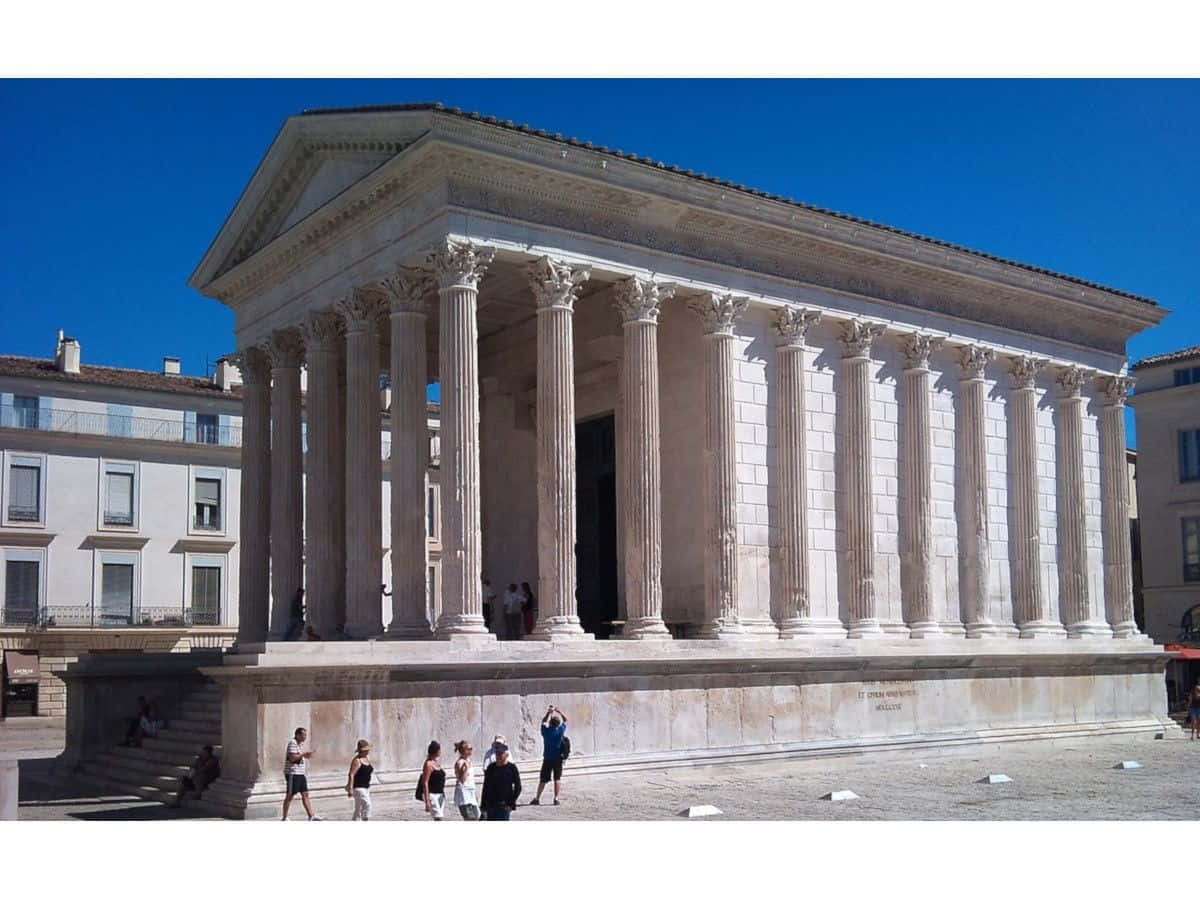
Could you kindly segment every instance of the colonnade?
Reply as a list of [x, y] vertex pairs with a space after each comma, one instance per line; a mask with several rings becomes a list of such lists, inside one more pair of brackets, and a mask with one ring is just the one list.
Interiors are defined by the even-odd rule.
[[[390, 327], [392, 614], [387, 636], [403, 639], [487, 635], [482, 614], [477, 300], [479, 285], [495, 255], [489, 248], [447, 239], [429, 257], [427, 270], [401, 270], [373, 287], [361, 289], [239, 354], [244, 384], [239, 643], [282, 638], [299, 588], [305, 584], [308, 619], [320, 634], [344, 625], [346, 638], [383, 636], [379, 575], [382, 565], [378, 372], [381, 329]], [[989, 550], [986, 370], [999, 363], [990, 347], [968, 344], [956, 347], [959, 404], [955, 419], [957, 524], [961, 617], [967, 636], [1134, 636], [1123, 407], [1131, 380], [1122, 376], [1101, 377], [1100, 454], [1104, 597], [1089, 597], [1082, 434], [1082, 386], [1090, 375], [1074, 366], [1058, 369], [1055, 417], [1060, 614], [1048, 609], [1042, 588], [1035, 378], [1047, 363], [1033, 357], [1008, 357], [1007, 429], [1014, 622], [996, 622], [988, 602]], [[842, 365], [837, 403], [838, 473], [846, 619], [813, 614], [809, 585], [805, 338], [822, 314], [794, 306], [775, 311], [777, 448], [775, 480], [779, 506], [778, 636], [881, 637], [885, 633], [876, 603], [871, 381], [873, 344], [885, 333], [885, 326], [855, 318], [840, 324]], [[550, 640], [585, 639], [576, 607], [573, 306], [590, 270], [543, 257], [528, 270], [537, 316], [537, 523], [540, 611], [533, 637]], [[675, 287], [629, 276], [611, 289], [623, 336], [617, 421], [623, 583], [627, 612], [623, 638], [670, 639], [663, 618], [658, 316]], [[700, 638], [746, 639], [739, 603], [735, 408], [736, 328], [749, 300], [711, 291], [688, 301], [702, 325], [705, 343], [704, 513], [705, 605]], [[911, 638], [941, 635], [933, 604], [930, 355], [944, 339], [918, 333], [901, 335], [899, 540], [903, 616]], [[442, 611], [436, 623], [427, 622], [425, 609], [426, 299], [437, 291], [441, 428]], [[300, 363], [308, 364], [307, 520], [301, 520]]]

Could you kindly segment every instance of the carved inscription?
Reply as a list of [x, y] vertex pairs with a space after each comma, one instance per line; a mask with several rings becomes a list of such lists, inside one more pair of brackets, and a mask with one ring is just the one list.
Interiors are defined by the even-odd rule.
[[888, 681], [862, 681], [863, 689], [858, 692], [858, 699], [871, 704], [876, 711], [901, 711], [905, 699], [915, 697], [917, 693], [916, 682], [905, 680], [890, 680]]

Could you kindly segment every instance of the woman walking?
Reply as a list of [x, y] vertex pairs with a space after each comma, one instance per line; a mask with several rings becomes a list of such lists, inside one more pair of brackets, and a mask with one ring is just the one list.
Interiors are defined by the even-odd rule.
[[369, 760], [371, 745], [367, 740], [361, 739], [357, 742], [356, 753], [350, 765], [346, 787], [347, 795], [353, 798], [354, 806], [352, 820], [368, 821], [372, 806], [369, 791], [373, 767]]
[[454, 748], [459, 755], [454, 765], [454, 770], [456, 781], [455, 785], [454, 800], [463, 819], [474, 821], [479, 820], [479, 809], [476, 797], [476, 787], [470, 759], [473, 749], [470, 743], [465, 740], [461, 740], [455, 743]]
[[1197, 683], [1190, 693], [1188, 714], [1191, 726], [1191, 739], [1196, 740], [1200, 735], [1200, 682]]
[[444, 790], [445, 774], [440, 762], [440, 744], [436, 741], [432, 741], [428, 746], [427, 757], [423, 766], [421, 778], [426, 812], [431, 814], [433, 821], [442, 821], [444, 814], [444, 805], [445, 801]]

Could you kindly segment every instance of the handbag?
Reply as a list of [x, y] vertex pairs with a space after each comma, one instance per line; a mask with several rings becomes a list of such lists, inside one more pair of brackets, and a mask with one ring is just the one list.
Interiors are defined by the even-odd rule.
[[424, 800], [424, 786], [423, 771], [418, 777], [418, 779], [415, 791], [415, 800]]

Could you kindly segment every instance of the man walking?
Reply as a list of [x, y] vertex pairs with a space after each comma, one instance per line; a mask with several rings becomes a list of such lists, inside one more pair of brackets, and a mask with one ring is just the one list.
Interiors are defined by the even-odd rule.
[[496, 748], [496, 760], [485, 771], [484, 780], [480, 802], [486, 813], [486, 821], [508, 821], [516, 807], [518, 798], [522, 789], [518, 768], [509, 760], [509, 748], [505, 743]]
[[285, 755], [284, 773], [286, 786], [282, 814], [283, 821], [287, 821], [290, 806], [294, 795], [299, 793], [309, 821], [321, 821], [320, 817], [314, 815], [310, 803], [306, 778], [306, 761], [314, 755], [312, 750], [302, 751], [301, 746], [307, 739], [306, 728], [300, 727], [295, 730], [293, 739], [288, 743]]
[[559, 805], [560, 785], [563, 766], [566, 725], [566, 715], [556, 706], [551, 705], [543, 718], [540, 729], [544, 744], [543, 759], [537, 793], [529, 805], [539, 805], [543, 791], [552, 776], [554, 783], [554, 805]]

